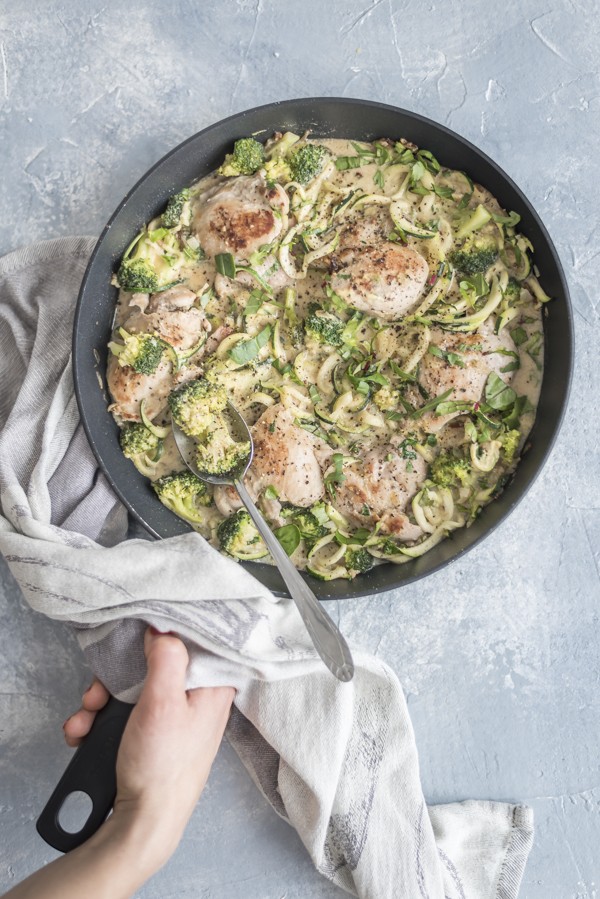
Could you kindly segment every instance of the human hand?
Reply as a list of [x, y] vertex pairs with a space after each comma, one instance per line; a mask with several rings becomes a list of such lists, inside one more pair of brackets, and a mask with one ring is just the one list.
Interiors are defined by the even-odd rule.
[[[118, 822], [125, 821], [139, 831], [143, 823], [144, 841], [155, 847], [152, 854], [160, 867], [177, 845], [205, 784], [224, 731], [235, 692], [233, 688], [201, 688], [185, 692], [185, 676], [189, 658], [184, 644], [175, 636], [161, 635], [148, 628], [144, 645], [148, 666], [148, 673], [140, 699], [132, 712], [122, 738], [117, 761], [117, 794], [112, 817]], [[82, 708], [64, 723], [65, 739], [70, 746], [77, 746], [90, 730], [96, 714], [107, 702], [109, 694], [105, 687], [96, 679], [83, 696]]]
[[[88, 899], [127, 899], [165, 863], [176, 847], [205, 784], [224, 731], [235, 692], [233, 688], [202, 688], [185, 691], [185, 677], [189, 657], [183, 642], [173, 635], [162, 635], [150, 628], [146, 633], [144, 647], [149, 668], [140, 698], [125, 727], [117, 759], [117, 793], [113, 813], [92, 837], [76, 849], [36, 872], [8, 893], [9, 899], [79, 899], [83, 895]], [[65, 737], [69, 745], [75, 746], [87, 735], [98, 711], [107, 703], [109, 693], [96, 679], [83, 698], [82, 708], [64, 723]]]

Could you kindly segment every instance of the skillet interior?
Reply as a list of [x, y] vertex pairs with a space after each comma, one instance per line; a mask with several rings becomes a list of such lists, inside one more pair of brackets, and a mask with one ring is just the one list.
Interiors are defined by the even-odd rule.
[[[493, 193], [504, 207], [521, 214], [520, 230], [532, 241], [542, 286], [554, 299], [545, 309], [544, 323], [546, 362], [536, 421], [525, 453], [510, 483], [500, 497], [486, 507], [470, 528], [457, 531], [424, 556], [401, 565], [384, 564], [351, 581], [322, 582], [305, 574], [318, 598], [349, 598], [385, 591], [425, 576], [454, 560], [490, 533], [522, 499], [544, 464], [559, 429], [566, 404], [572, 370], [573, 328], [568, 290], [561, 265], [545, 227], [524, 194], [496, 164], [474, 146], [446, 128], [411, 112], [368, 101], [331, 98], [289, 100], [260, 107], [227, 118], [186, 140], [156, 164], [127, 195], [105, 227], [91, 257], [80, 291], [74, 322], [73, 349], [75, 389], [82, 421], [92, 448], [105, 475], [130, 512], [155, 537], [169, 537], [188, 532], [189, 526], [159, 503], [148, 482], [120, 452], [117, 426], [107, 409], [108, 399], [105, 387], [106, 360], [117, 290], [109, 285], [111, 276], [132, 235], [162, 210], [169, 196], [217, 167], [235, 139], [252, 134], [260, 138], [277, 130], [303, 132], [309, 128], [316, 137], [347, 137], [369, 141], [380, 137], [405, 138], [432, 151], [445, 166], [464, 170]], [[276, 568], [260, 563], [241, 563], [278, 596], [287, 594]]]

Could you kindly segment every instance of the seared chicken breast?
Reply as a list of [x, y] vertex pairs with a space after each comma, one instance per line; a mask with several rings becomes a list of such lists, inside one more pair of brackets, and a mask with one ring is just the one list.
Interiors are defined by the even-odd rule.
[[409, 311], [420, 298], [429, 273], [428, 265], [423, 256], [410, 247], [389, 241], [388, 237], [394, 226], [387, 206], [364, 207], [350, 216], [341, 229], [339, 245], [330, 259], [331, 286], [335, 292], [354, 308], [385, 321], [397, 320]]
[[366, 454], [364, 460], [344, 466], [345, 479], [336, 489], [335, 505], [352, 526], [372, 527], [380, 521], [380, 532], [389, 534], [404, 540], [412, 540], [421, 535], [421, 529], [409, 521], [405, 511], [409, 502], [418, 490], [427, 473], [427, 465], [420, 455], [413, 459], [405, 460], [395, 447], [387, 445], [374, 448]]
[[193, 220], [193, 228], [205, 253], [211, 256], [221, 253], [231, 253], [239, 260], [245, 260], [260, 247], [273, 241], [284, 233], [287, 228], [289, 201], [285, 191], [280, 185], [268, 186], [263, 176], [258, 174], [251, 176], [242, 176], [229, 180], [215, 190], [199, 198]]

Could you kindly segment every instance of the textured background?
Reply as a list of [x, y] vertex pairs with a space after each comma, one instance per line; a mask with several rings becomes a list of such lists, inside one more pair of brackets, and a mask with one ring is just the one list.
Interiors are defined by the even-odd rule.
[[[0, 141], [2, 147], [0, 253], [41, 238], [98, 232], [126, 190], [168, 149], [201, 128], [239, 110], [278, 99], [323, 95], [370, 98], [415, 110], [453, 128], [485, 150], [517, 181], [540, 212], [559, 250], [572, 291], [577, 341], [575, 380], [565, 426], [549, 463], [526, 499], [491, 539], [454, 566], [404, 590], [330, 606], [350, 640], [391, 663], [404, 684], [417, 736], [425, 795], [433, 802], [479, 797], [526, 801], [534, 807], [538, 832], [522, 888], [522, 899], [594, 899], [600, 891], [600, 733], [598, 595], [600, 560], [600, 471], [598, 447], [599, 233], [600, 29], [594, 0], [506, 0], [500, 13], [484, 0], [330, 0], [304, 0], [301, 10], [281, 0], [172, 0], [82, 0], [76, 3], [30, 0], [24, 5], [0, 2]], [[6, 889], [55, 854], [36, 837], [33, 822], [69, 756], [59, 725], [76, 707], [89, 678], [70, 632], [26, 609], [5, 567], [0, 568], [0, 889]], [[333, 899], [345, 895], [318, 878], [295, 834], [270, 811], [226, 744], [176, 857], [139, 895], [149, 899], [191, 896], [203, 899]]]

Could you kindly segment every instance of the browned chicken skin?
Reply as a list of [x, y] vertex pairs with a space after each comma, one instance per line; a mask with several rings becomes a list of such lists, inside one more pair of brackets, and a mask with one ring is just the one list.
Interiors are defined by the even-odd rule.
[[280, 185], [269, 187], [261, 174], [250, 176], [241, 176], [226, 182], [199, 199], [193, 221], [193, 227], [204, 251], [210, 256], [222, 253], [232, 253], [238, 260], [245, 260], [260, 247], [273, 241], [287, 230], [287, 216], [289, 208], [288, 196]]
[[331, 288], [352, 307], [386, 321], [397, 320], [414, 306], [420, 298], [429, 273], [427, 262], [416, 250], [387, 240], [387, 236], [394, 227], [386, 209], [379, 208], [371, 214], [349, 219], [341, 233], [338, 250], [331, 260], [332, 275]]

